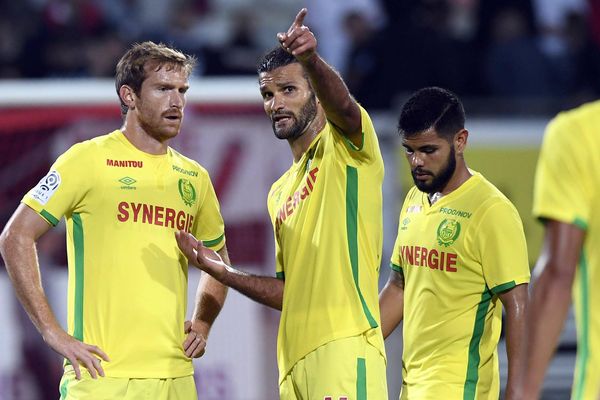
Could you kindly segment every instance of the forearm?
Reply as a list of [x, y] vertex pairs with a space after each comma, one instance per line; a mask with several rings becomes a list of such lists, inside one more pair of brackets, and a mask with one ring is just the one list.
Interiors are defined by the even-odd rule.
[[227, 287], [222, 284], [206, 273], [202, 273], [196, 294], [196, 303], [192, 319], [196, 330], [204, 335], [205, 339], [209, 335], [212, 325], [223, 307], [227, 293]]
[[568, 312], [571, 301], [571, 280], [559, 278], [553, 274], [552, 269], [546, 268], [535, 283], [530, 305], [527, 338], [528, 342], [526, 360], [528, 366], [525, 381], [526, 392], [532, 398], [537, 398], [541, 389], [546, 371], [557, 346]]
[[525, 372], [526, 333], [527, 315], [527, 289], [525, 284], [521, 290], [524, 292], [518, 300], [506, 305], [506, 347], [508, 363], [508, 375], [505, 399], [517, 399], [522, 397], [520, 381], [524, 378]]
[[403, 318], [404, 294], [404, 287], [405, 283], [403, 274], [400, 272], [392, 269], [386, 285], [380, 294], [379, 299], [382, 331], [384, 338], [388, 337], [402, 320]]
[[227, 266], [226, 271], [219, 280], [224, 284], [236, 290], [253, 300], [278, 310], [282, 309], [284, 285], [284, 281], [273, 277], [261, 276], [252, 275], [229, 266]]
[[309, 77], [314, 90], [326, 114], [327, 118], [340, 128], [344, 134], [351, 138], [361, 132], [361, 117], [357, 102], [351, 96], [346, 85], [339, 74], [334, 70], [315, 52], [313, 56], [306, 60], [301, 61], [302, 64]]
[[33, 239], [21, 236], [7, 227], [0, 240], [0, 247], [9, 277], [11, 280], [17, 297], [26, 311], [33, 323], [44, 338], [61, 328], [49, 305], [42, 286], [40, 273], [35, 248], [35, 243]]
[[403, 319], [403, 290], [393, 284], [388, 282], [380, 294], [379, 300], [381, 317], [381, 324], [383, 336], [386, 339]]

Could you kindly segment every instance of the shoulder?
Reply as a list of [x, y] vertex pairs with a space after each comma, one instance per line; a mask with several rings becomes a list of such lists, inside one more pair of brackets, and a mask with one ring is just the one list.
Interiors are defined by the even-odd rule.
[[180, 153], [176, 150], [172, 148], [168, 148], [172, 155], [172, 162], [173, 160], [172, 168], [173, 170], [182, 174], [190, 178], [196, 178], [202, 180], [210, 180], [210, 176], [208, 171], [201, 164], [194, 160]]
[[517, 209], [504, 193], [503, 193], [493, 184], [482, 175], [478, 173], [472, 177], [478, 180], [476, 183], [477, 196], [479, 204], [476, 213], [482, 217], [489, 218], [492, 216], [496, 216], [499, 218], [503, 218], [509, 215], [517, 217], [520, 219]]
[[569, 143], [577, 143], [591, 131], [591, 127], [595, 130], [600, 123], [600, 101], [588, 103], [574, 109], [561, 112], [554, 117], [547, 125], [545, 135], [544, 142], [550, 142], [558, 146], [569, 145]]

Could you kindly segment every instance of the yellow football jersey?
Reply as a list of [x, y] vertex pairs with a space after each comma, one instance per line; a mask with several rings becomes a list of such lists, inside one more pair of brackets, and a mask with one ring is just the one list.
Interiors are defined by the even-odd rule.
[[382, 245], [382, 185], [384, 168], [376, 134], [368, 114], [361, 108], [363, 136], [363, 147], [357, 148], [328, 122], [299, 161], [294, 163], [273, 185], [268, 196], [268, 207], [273, 225], [276, 245], [276, 275], [285, 281], [285, 287], [278, 339], [278, 362], [281, 381], [296, 362], [317, 347], [333, 340], [353, 336], [374, 328], [379, 331], [374, 344], [384, 354], [378, 305], [378, 279]]
[[536, 173], [533, 214], [541, 220], [550, 219], [576, 225], [585, 230], [585, 240], [574, 280], [573, 295], [578, 337], [577, 358], [572, 391], [572, 399], [585, 399], [596, 398], [600, 390], [600, 311], [600, 250], [598, 246], [600, 239], [600, 214], [598, 210], [600, 197], [600, 102], [593, 102], [570, 111], [561, 113], [548, 125], [539, 157]]
[[185, 356], [182, 346], [185, 337], [183, 326], [186, 310], [188, 268], [186, 259], [177, 246], [173, 232], [181, 229], [191, 232], [215, 250], [224, 246], [224, 228], [218, 202], [207, 172], [198, 164], [170, 148], [166, 155], [150, 155], [139, 150], [128, 141], [120, 130], [75, 145], [57, 159], [50, 171], [22, 200], [54, 226], [63, 215], [66, 220], [69, 279], [68, 284], [68, 332], [78, 339], [98, 346], [107, 353], [111, 360], [102, 364], [108, 377], [147, 378], [173, 378], [193, 374], [192, 361]]
[[508, 199], [480, 174], [472, 171], [473, 175], [457, 189], [439, 200], [431, 206], [426, 194], [413, 187], [408, 193], [400, 214], [398, 233], [390, 266], [403, 274], [405, 280], [403, 338], [404, 338], [402, 399], [499, 399], [499, 376], [497, 350], [501, 327], [502, 307], [497, 294], [529, 281], [530, 276], [525, 238], [520, 217]]

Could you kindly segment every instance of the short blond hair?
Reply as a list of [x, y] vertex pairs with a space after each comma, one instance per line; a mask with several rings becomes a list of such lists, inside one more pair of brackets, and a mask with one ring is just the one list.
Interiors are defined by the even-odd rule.
[[147, 77], [147, 68], [154, 68], [158, 70], [165, 66], [170, 69], [177, 68], [181, 68], [189, 78], [197, 62], [196, 58], [192, 55], [187, 55], [176, 49], [167, 46], [161, 43], [157, 44], [151, 41], [146, 41], [141, 43], [135, 43], [122, 57], [119, 61], [116, 67], [115, 82], [116, 90], [120, 100], [122, 114], [126, 114], [128, 110], [127, 106], [120, 97], [119, 93], [121, 86], [126, 85], [130, 86], [136, 95], [140, 94], [141, 87], [144, 81]]

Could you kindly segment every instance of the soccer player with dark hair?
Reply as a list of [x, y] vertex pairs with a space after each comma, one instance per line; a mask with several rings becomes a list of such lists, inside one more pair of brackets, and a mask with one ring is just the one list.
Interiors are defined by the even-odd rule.
[[[24, 198], [2, 233], [0, 247], [8, 272], [20, 301], [48, 345], [65, 358], [64, 374], [60, 386], [61, 399], [197, 399], [191, 358], [203, 355], [210, 328], [225, 300], [226, 288], [211, 277], [204, 275], [198, 287], [197, 302], [192, 321], [185, 321], [187, 297], [187, 261], [177, 247], [173, 232], [180, 230], [192, 232], [227, 260], [223, 223], [217, 199], [207, 171], [196, 162], [183, 156], [167, 145], [179, 133], [184, 111], [189, 78], [195, 63], [195, 59], [167, 46], [144, 42], [131, 47], [118, 63], [116, 71], [116, 87], [124, 120], [122, 128], [73, 146], [58, 158], [48, 173]], [[64, 216], [66, 221], [69, 271], [67, 333], [60, 327], [49, 305], [41, 283], [35, 245], [38, 239]]]
[[268, 196], [268, 208], [273, 226], [276, 246], [276, 277], [250, 275], [234, 269], [189, 234], [178, 233], [179, 245], [192, 263], [222, 282], [255, 300], [282, 311], [278, 337], [279, 386], [281, 399], [292, 400], [387, 399], [385, 355], [378, 308], [378, 280], [382, 243], [382, 184], [384, 169], [378, 142], [370, 117], [352, 98], [340, 76], [318, 56], [316, 38], [303, 22], [307, 9], [302, 9], [287, 32], [278, 35], [281, 46], [267, 54], [258, 65], [259, 83], [265, 111], [270, 119], [276, 137], [289, 142], [293, 158], [293, 164], [273, 185]]
[[600, 214], [598, 210], [600, 195], [600, 100], [557, 115], [547, 126], [538, 162], [535, 179], [533, 213], [544, 225], [544, 242], [536, 267], [541, 268], [541, 272], [533, 284], [528, 331], [527, 362], [527, 373], [524, 382], [524, 393], [527, 399], [535, 399], [539, 397], [545, 374], [557, 345], [572, 300], [574, 306], [577, 329], [577, 355], [571, 399], [599, 399], [600, 392], [600, 289], [600, 253], [598, 245], [600, 241]]
[[505, 196], [479, 173], [468, 168], [464, 158], [469, 133], [464, 127], [465, 117], [462, 104], [454, 94], [441, 88], [432, 87], [419, 90], [410, 97], [401, 111], [398, 128], [415, 185], [407, 194], [400, 213], [398, 234], [391, 261], [390, 277], [380, 296], [382, 328], [386, 338], [403, 319], [403, 383], [400, 399], [499, 399], [499, 379], [497, 347], [501, 331], [502, 304], [506, 311], [507, 325], [506, 329], [508, 364], [507, 400], [517, 398], [517, 382], [524, 373], [523, 364], [527, 286], [530, 277], [525, 239], [521, 220], [515, 208]]

